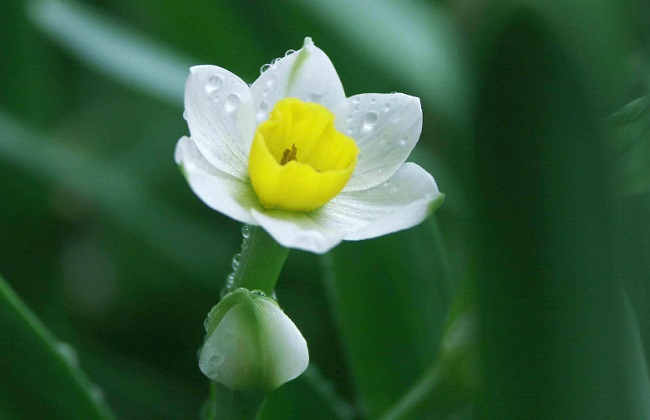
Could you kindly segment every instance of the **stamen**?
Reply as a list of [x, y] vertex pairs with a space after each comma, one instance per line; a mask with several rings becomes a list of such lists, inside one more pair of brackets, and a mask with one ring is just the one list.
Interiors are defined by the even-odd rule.
[[297, 160], [297, 149], [295, 145], [296, 144], [293, 144], [291, 150], [287, 149], [284, 150], [280, 163], [282, 165], [284, 165], [293, 160]]

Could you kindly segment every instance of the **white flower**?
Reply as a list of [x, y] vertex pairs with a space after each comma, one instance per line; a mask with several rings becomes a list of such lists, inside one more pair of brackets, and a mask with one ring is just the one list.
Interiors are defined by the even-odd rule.
[[343, 240], [363, 240], [409, 228], [421, 222], [441, 204], [443, 197], [431, 175], [414, 163], [404, 163], [417, 142], [422, 129], [422, 112], [419, 99], [405, 94], [362, 94], [346, 98], [339, 78], [330, 59], [307, 37], [302, 49], [274, 62], [250, 87], [237, 76], [217, 66], [197, 66], [190, 69], [185, 92], [185, 114], [191, 137], [182, 137], [177, 144], [175, 157], [195, 194], [210, 207], [244, 223], [262, 226], [280, 245], [324, 254]]

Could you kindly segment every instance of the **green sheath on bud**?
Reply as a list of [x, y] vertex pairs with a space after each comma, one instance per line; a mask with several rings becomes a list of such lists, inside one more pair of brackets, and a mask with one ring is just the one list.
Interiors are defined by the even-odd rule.
[[222, 301], [211, 310], [205, 323], [206, 337], [200, 356], [199, 368], [209, 378], [235, 391], [270, 391], [297, 377], [307, 368], [309, 357], [306, 342], [298, 329], [280, 308], [276, 301], [258, 292], [252, 292], [242, 287], [224, 297]]

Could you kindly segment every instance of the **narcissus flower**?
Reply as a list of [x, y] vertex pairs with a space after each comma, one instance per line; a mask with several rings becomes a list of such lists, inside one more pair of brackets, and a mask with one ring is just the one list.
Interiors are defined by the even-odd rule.
[[443, 197], [431, 175], [415, 163], [404, 163], [419, 139], [422, 126], [422, 112], [419, 99], [405, 94], [362, 94], [346, 98], [341, 82], [330, 59], [306, 37], [303, 48], [273, 62], [250, 87], [238, 77], [223, 68], [208, 65], [192, 67], [186, 84], [185, 97], [185, 114], [191, 137], [182, 137], [177, 144], [175, 158], [194, 192], [210, 207], [244, 223], [262, 226], [280, 245], [324, 254], [343, 240], [363, 240], [408, 228], [420, 223], [441, 204]]

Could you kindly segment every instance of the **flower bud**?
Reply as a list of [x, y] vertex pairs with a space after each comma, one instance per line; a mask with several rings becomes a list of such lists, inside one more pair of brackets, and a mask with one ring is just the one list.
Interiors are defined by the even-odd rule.
[[261, 294], [240, 288], [226, 296], [209, 313], [205, 323], [206, 337], [200, 356], [199, 368], [208, 378], [236, 391], [251, 391], [255, 390], [270, 391], [297, 377], [307, 368], [309, 357], [306, 342], [298, 329], [280, 308], [276, 301]]

